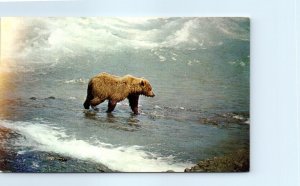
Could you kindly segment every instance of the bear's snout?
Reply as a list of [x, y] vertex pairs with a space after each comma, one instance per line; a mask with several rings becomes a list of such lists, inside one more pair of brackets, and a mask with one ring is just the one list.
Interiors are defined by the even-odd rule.
[[150, 97], [154, 97], [155, 95], [152, 91], [148, 96]]

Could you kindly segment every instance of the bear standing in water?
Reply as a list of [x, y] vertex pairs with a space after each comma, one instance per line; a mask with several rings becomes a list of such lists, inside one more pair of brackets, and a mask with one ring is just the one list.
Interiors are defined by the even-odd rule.
[[143, 78], [139, 78], [129, 75], [121, 77], [108, 74], [104, 72], [97, 75], [90, 80], [88, 85], [87, 92], [87, 96], [85, 101], [83, 105], [85, 109], [89, 109], [90, 105], [94, 109], [98, 105], [108, 99], [108, 107], [107, 112], [112, 112], [114, 109], [117, 103], [128, 97], [130, 107], [134, 113], [134, 114], [138, 114], [138, 105], [139, 95], [144, 95], [148, 97], [153, 97], [155, 96], [150, 85], [149, 81]]

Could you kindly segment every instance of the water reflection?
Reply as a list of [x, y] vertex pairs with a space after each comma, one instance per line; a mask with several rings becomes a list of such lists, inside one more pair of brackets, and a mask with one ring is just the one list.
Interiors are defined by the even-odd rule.
[[134, 114], [129, 114], [129, 116], [127, 112], [125, 116], [125, 113], [104, 113], [91, 110], [86, 111], [85, 109], [83, 112], [84, 113], [84, 117], [87, 119], [96, 121], [100, 126], [104, 126], [110, 128], [121, 130], [130, 131], [135, 131], [141, 128], [141, 122], [138, 118], [138, 116]]

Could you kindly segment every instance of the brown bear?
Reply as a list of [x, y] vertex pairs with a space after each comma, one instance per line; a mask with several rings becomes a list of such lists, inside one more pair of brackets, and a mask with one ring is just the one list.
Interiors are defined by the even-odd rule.
[[87, 90], [87, 96], [85, 101], [83, 105], [85, 109], [89, 109], [90, 105], [94, 109], [99, 104], [108, 99], [108, 107], [107, 112], [109, 113], [113, 111], [117, 103], [127, 98], [129, 100], [129, 104], [134, 114], [138, 114], [138, 105], [139, 95], [143, 95], [149, 97], [154, 97], [155, 95], [152, 90], [152, 88], [148, 80], [142, 78], [138, 78], [130, 75], [126, 75], [122, 77], [116, 76], [103, 72], [93, 77], [89, 82]]

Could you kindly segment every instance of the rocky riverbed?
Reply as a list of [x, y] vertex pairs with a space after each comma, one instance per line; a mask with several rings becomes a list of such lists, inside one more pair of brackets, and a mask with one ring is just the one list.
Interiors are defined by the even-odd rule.
[[203, 124], [208, 124], [220, 126], [226, 126], [226, 125], [235, 123], [236, 124], [250, 124], [250, 120], [249, 119], [250, 117], [249, 112], [229, 112], [227, 113], [217, 114], [217, 115], [209, 117], [204, 117], [199, 119], [199, 122]]
[[15, 145], [13, 149], [11, 143], [16, 143], [15, 139], [22, 137], [20, 134], [9, 129], [4, 127], [0, 127], [0, 170], [3, 172], [17, 172], [46, 173], [55, 173], [60, 172], [64, 173], [75, 172], [79, 173], [84, 172], [115, 172], [104, 165], [99, 163], [92, 162], [87, 160], [83, 160], [55, 153], [34, 150], [26, 151], [19, 151]]
[[249, 170], [249, 163], [250, 165], [249, 158], [249, 150], [245, 149], [241, 149], [237, 151], [228, 155], [217, 157], [212, 158], [200, 161], [194, 166], [190, 168], [186, 168], [183, 172], [248, 172]]
[[[2, 172], [32, 172], [36, 173], [43, 172], [110, 172], [117, 172], [110, 169], [102, 164], [96, 163], [86, 160], [82, 160], [68, 156], [64, 156], [56, 153], [45, 152], [41, 151], [33, 151], [23, 152], [13, 148], [10, 148], [9, 145], [13, 140], [20, 137], [21, 135], [9, 129], [4, 127], [0, 127], [0, 168]], [[184, 172], [249, 172], [249, 150], [245, 149], [241, 149], [235, 152], [224, 156], [216, 157], [211, 158], [199, 161], [195, 166], [185, 169]], [[174, 172], [172, 171], [165, 171], [168, 172]]]

